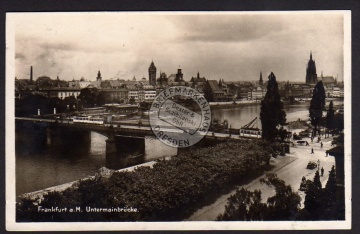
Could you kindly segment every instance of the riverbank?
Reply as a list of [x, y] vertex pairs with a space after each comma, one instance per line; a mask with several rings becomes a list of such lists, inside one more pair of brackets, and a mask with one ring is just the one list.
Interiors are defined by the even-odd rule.
[[[78, 184], [60, 193], [50, 193], [44, 196], [44, 201], [24, 200], [18, 204], [17, 220], [21, 222], [68, 221], [149, 221], [169, 221], [182, 220], [187, 216], [203, 206], [204, 201], [216, 197], [223, 189], [241, 181], [246, 180], [255, 175], [260, 174], [268, 167], [266, 163], [270, 160], [272, 149], [268, 142], [252, 142], [245, 141], [228, 142], [210, 147], [194, 150], [191, 155], [181, 152], [177, 157], [173, 157], [169, 160], [160, 160], [152, 167], [140, 167], [131, 173], [115, 173], [108, 179], [97, 177], [92, 180], [83, 180]], [[136, 209], [135, 213], [109, 213], [105, 215], [101, 213], [89, 213], [83, 212], [86, 206], [101, 207], [130, 207]], [[64, 215], [60, 213], [53, 213], [51, 216], [38, 212], [38, 205], [45, 207], [79, 207], [80, 213], [68, 213]]]
[[228, 102], [209, 102], [210, 107], [212, 110], [221, 109], [230, 109], [239, 107], [244, 106], [252, 105], [256, 105], [260, 104], [260, 101], [257, 101], [248, 100], [244, 101]]
[[[75, 180], [77, 181], [74, 181], [55, 186], [40, 190], [23, 194], [22, 194], [16, 197], [19, 199], [25, 199], [38, 200], [42, 200], [44, 195], [50, 192], [61, 192], [71, 187], [72, 186], [77, 184], [80, 180]], [[109, 177], [115, 172], [122, 172], [129, 171], [127, 172], [135, 171], [137, 168], [146, 166], [152, 168], [154, 164], [158, 163], [155, 159], [154, 161], [151, 161], [137, 165], [117, 170], [112, 170], [105, 168], [104, 167], [100, 169], [98, 175], [101, 176], [108, 178]], [[95, 179], [96, 175], [92, 176], [91, 176], [81, 179], [82, 180], [80, 181]], [[163, 157], [166, 161], [172, 157]]]

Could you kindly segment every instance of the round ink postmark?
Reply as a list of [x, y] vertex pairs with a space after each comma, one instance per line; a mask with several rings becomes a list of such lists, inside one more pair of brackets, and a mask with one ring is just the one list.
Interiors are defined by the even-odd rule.
[[200, 141], [207, 133], [209, 129], [211, 121], [211, 114], [210, 105], [202, 94], [196, 90], [185, 86], [174, 86], [166, 89], [157, 95], [151, 106], [149, 113], [149, 120], [151, 128], [157, 139], [170, 146], [180, 148], [188, 147], [193, 145]]

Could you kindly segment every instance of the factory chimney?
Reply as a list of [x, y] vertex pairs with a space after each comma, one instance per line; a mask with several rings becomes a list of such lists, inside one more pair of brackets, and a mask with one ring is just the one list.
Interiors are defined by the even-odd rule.
[[33, 83], [33, 68], [31, 65], [30, 72], [30, 83]]

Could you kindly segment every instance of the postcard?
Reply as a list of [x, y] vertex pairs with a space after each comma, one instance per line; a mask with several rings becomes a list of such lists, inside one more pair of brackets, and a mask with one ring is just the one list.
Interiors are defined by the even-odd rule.
[[351, 229], [351, 78], [351, 11], [299, 11], [235, 12], [68, 12], [6, 13], [6, 228], [13, 231], [106, 230], [292, 230]]

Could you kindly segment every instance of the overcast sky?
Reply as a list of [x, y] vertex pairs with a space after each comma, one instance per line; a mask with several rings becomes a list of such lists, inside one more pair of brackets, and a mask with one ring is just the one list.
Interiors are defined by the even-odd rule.
[[223, 79], [228, 81], [257, 80], [261, 70], [264, 78], [273, 70], [279, 81], [305, 81], [306, 67], [311, 50], [316, 63], [317, 73], [337, 77], [342, 81], [344, 61], [343, 50], [344, 39], [343, 14], [338, 12], [323, 14], [319, 12], [270, 14], [258, 13], [180, 13], [170, 12], [168, 13], [27, 13], [15, 14], [15, 56], [16, 60], [15, 71], [16, 78], [29, 78], [30, 66], [33, 66], [34, 78], [45, 75], [55, 79], [58, 74], [60, 79], [66, 80], [79, 79], [83, 77], [87, 80], [95, 80], [99, 69], [104, 79], [131, 79], [134, 75], [138, 79], [144, 77], [148, 78], [148, 68], [152, 60], [157, 68], [157, 77], [160, 70], [168, 75], [175, 73], [180, 65], [186, 81], [199, 72], [208, 79]]

